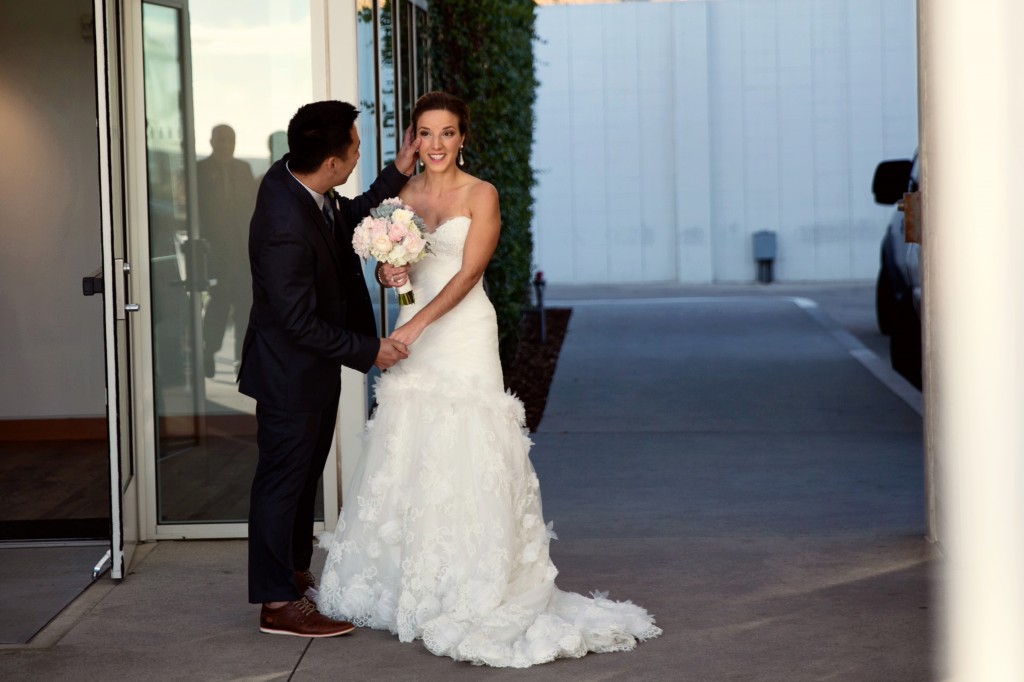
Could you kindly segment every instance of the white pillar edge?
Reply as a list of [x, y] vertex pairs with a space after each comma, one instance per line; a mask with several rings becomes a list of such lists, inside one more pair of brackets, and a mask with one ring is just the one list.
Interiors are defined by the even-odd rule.
[[926, 262], [928, 389], [928, 442], [935, 464], [939, 538], [945, 550], [944, 643], [936, 648], [949, 657], [937, 666], [954, 682], [1024, 680], [1024, 560], [1022, 452], [1024, 441], [1021, 311], [1024, 289], [1019, 262], [1024, 241], [1017, 224], [1017, 198], [1024, 184], [1017, 129], [1024, 115], [1024, 83], [1018, 73], [1024, 60], [1024, 43], [1014, 35], [1021, 12], [1013, 0], [931, 3], [920, 0], [921, 39], [922, 144]]

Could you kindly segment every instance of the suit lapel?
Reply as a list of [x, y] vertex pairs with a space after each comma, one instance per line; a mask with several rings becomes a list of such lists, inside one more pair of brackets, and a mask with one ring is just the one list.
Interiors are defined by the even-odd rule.
[[343, 271], [343, 262], [337, 241], [331, 234], [325, 218], [312, 195], [287, 169], [286, 164], [288, 157], [287, 155], [279, 161], [286, 184], [290, 191], [303, 205], [307, 206], [308, 218], [310, 225], [329, 252], [339, 273]]

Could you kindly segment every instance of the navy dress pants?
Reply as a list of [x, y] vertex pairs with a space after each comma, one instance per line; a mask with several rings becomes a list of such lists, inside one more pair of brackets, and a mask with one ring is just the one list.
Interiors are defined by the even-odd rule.
[[320, 479], [330, 448], [335, 428], [340, 390], [324, 410], [308, 412], [282, 410], [258, 402], [257, 411], [259, 461], [251, 489], [249, 523], [249, 601], [253, 604], [276, 601], [293, 601], [300, 598], [292, 573], [309, 569], [313, 549], [312, 540], [315, 501]]

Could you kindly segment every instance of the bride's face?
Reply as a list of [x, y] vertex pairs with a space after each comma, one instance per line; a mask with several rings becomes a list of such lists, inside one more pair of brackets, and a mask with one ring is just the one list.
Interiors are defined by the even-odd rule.
[[459, 129], [459, 120], [457, 115], [451, 112], [443, 110], [431, 110], [421, 114], [417, 123], [417, 134], [420, 138], [419, 155], [427, 169], [435, 171], [444, 171], [456, 163], [456, 159], [464, 138]]

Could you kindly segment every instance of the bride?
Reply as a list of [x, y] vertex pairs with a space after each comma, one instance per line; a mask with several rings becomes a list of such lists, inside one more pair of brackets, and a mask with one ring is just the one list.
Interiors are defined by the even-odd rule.
[[[538, 480], [529, 459], [522, 403], [504, 391], [498, 352], [496, 317], [480, 281], [500, 235], [499, 195], [493, 186], [460, 170], [470, 113], [461, 99], [435, 91], [418, 99], [412, 115], [423, 171], [409, 180], [399, 196], [427, 222], [430, 253], [409, 271], [416, 303], [402, 306], [393, 338], [409, 345], [410, 356], [386, 373], [375, 387], [378, 407], [367, 427], [364, 454], [347, 493], [334, 538], [325, 538], [329, 551], [318, 596], [318, 608], [328, 616], [395, 633], [403, 643], [421, 638], [429, 651], [458, 660], [499, 667], [523, 667], [593, 652], [623, 651], [661, 633], [650, 613], [631, 603], [564, 592], [555, 587], [557, 571], [549, 557], [550, 526], [543, 522]], [[406, 274], [400, 270], [390, 283], [400, 285]]]

